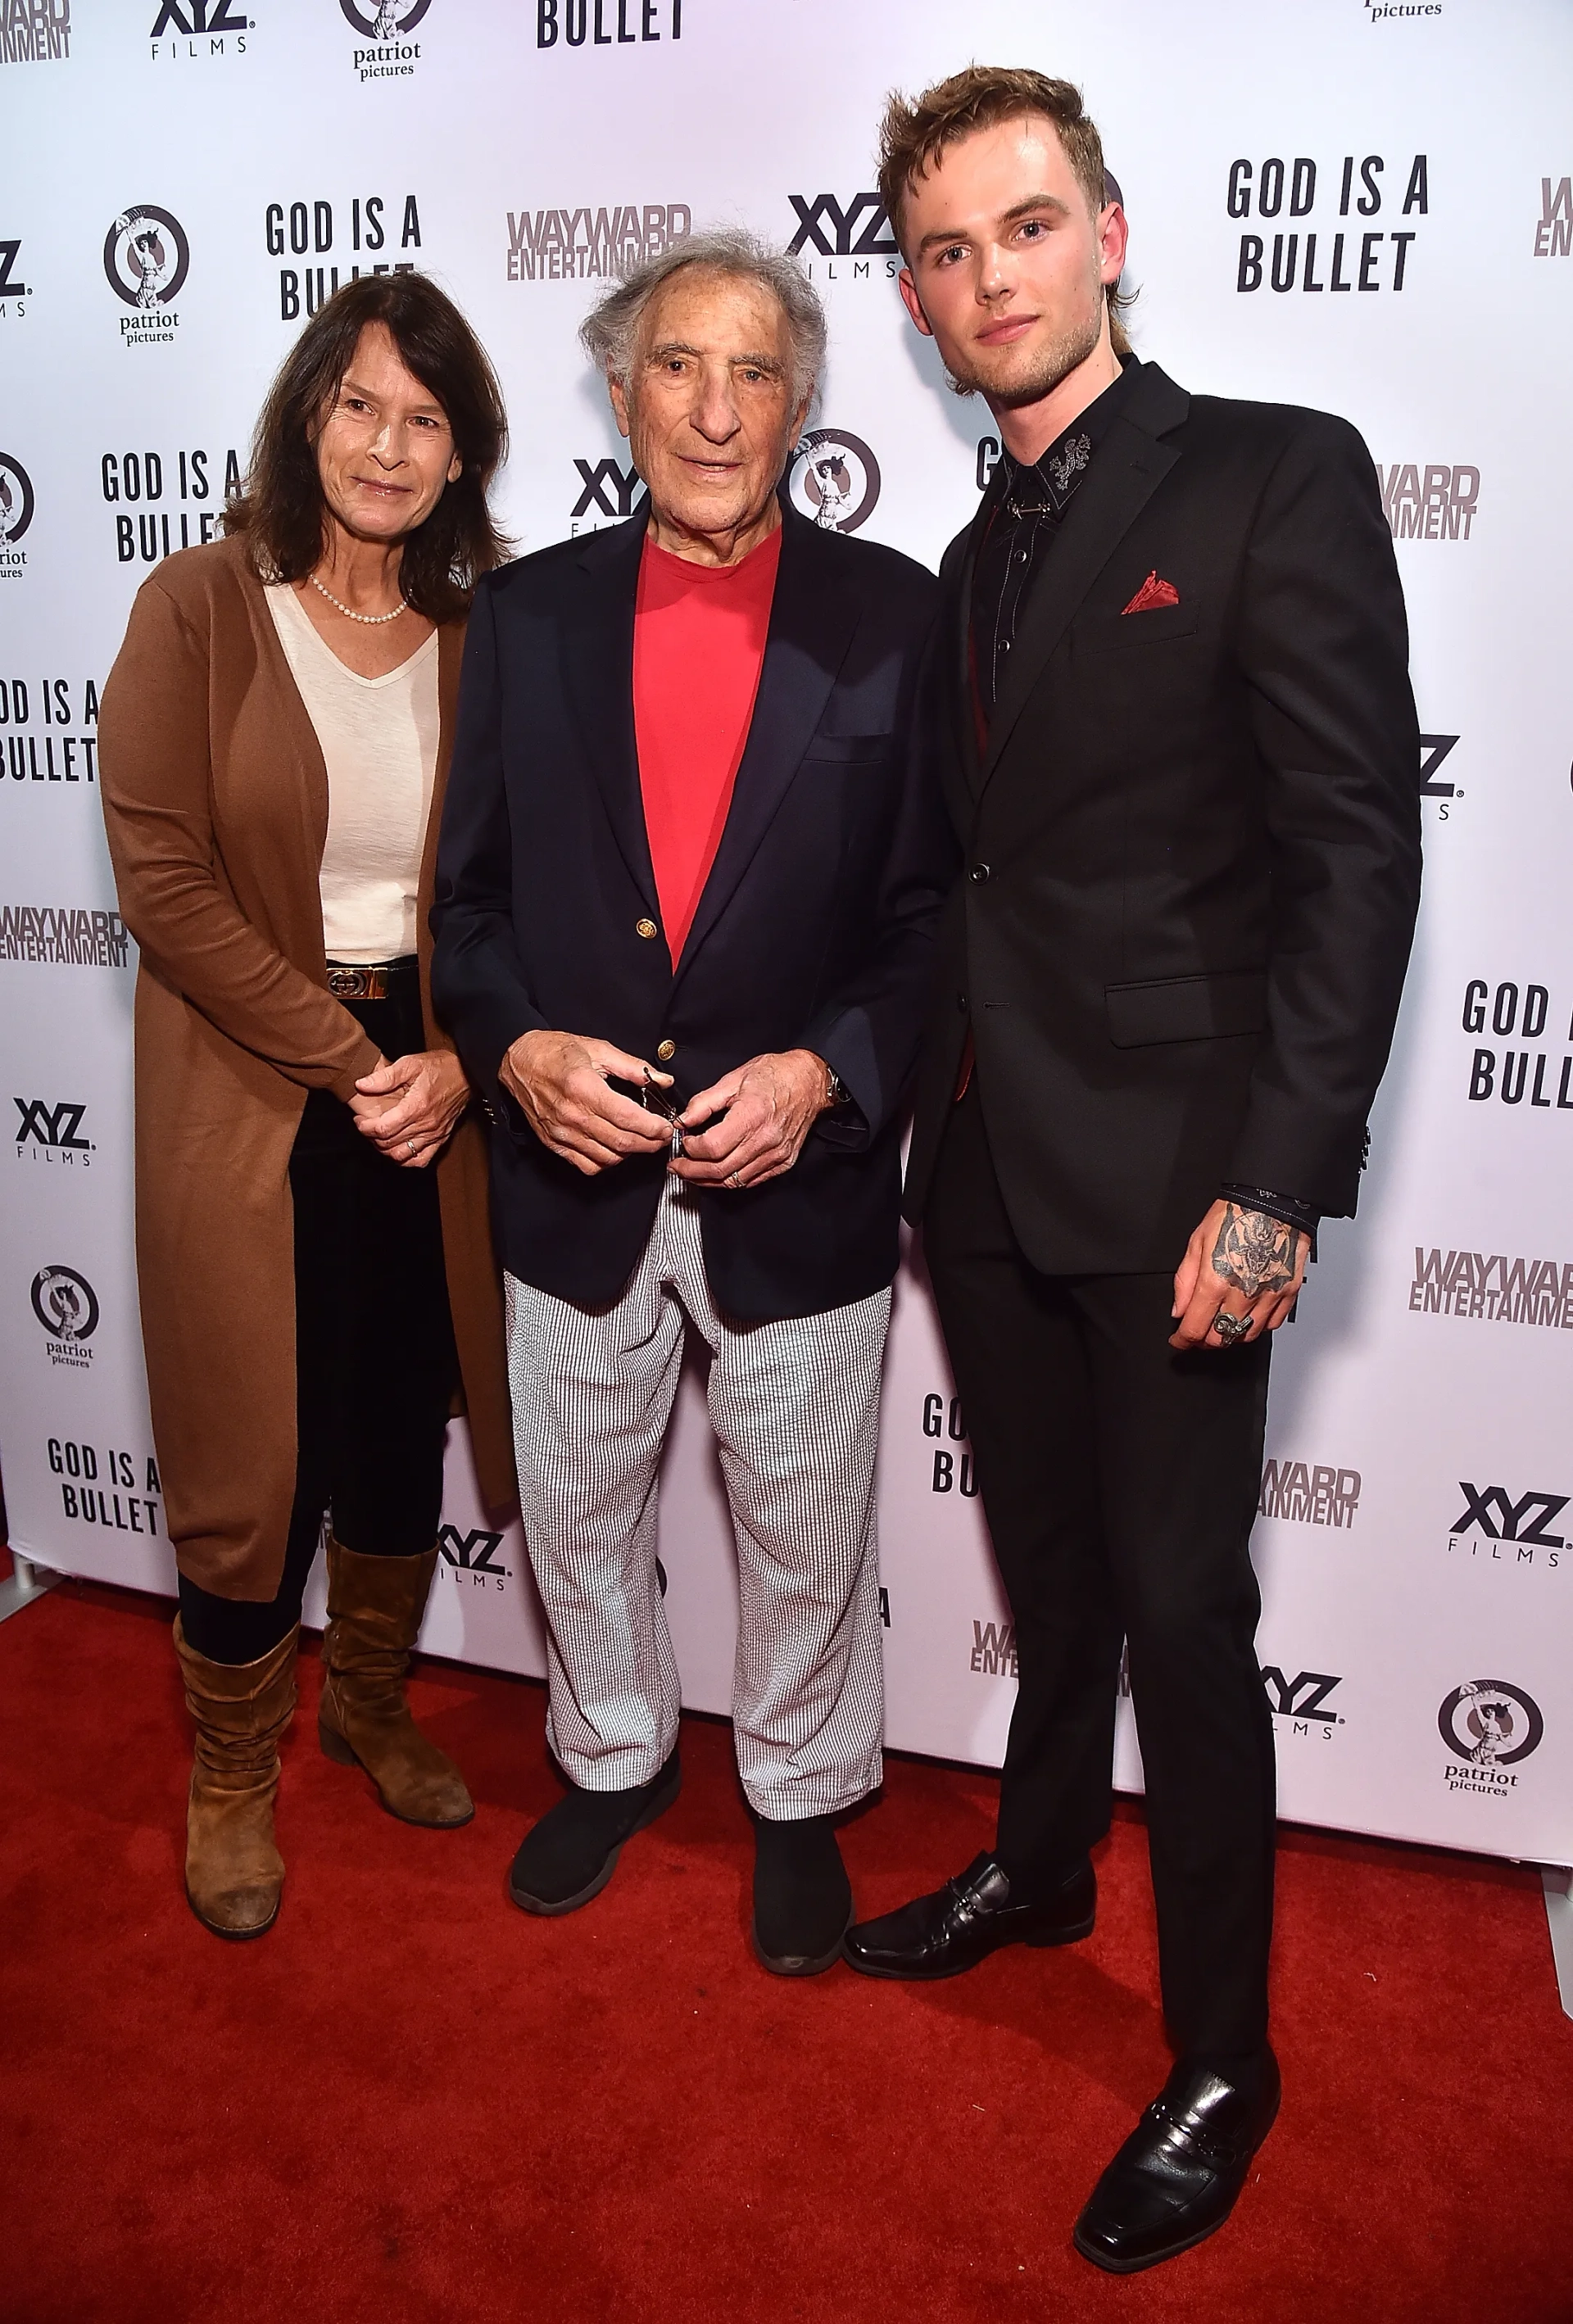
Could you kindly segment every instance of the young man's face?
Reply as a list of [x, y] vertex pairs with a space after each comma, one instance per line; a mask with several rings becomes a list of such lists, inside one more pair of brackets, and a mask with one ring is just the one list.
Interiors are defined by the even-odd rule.
[[963, 391], [981, 391], [997, 409], [1039, 402], [1097, 348], [1105, 330], [1105, 286], [1117, 281], [1124, 263], [1128, 228], [1117, 203], [1092, 212], [1051, 122], [1031, 114], [976, 133], [945, 149], [938, 164], [907, 191], [900, 237], [909, 262], [898, 279], [902, 299], [919, 328], [934, 337], [948, 371]]

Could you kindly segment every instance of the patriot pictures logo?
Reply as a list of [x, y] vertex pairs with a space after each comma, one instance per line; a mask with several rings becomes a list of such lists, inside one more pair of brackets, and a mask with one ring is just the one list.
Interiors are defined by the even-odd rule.
[[858, 530], [872, 513], [881, 493], [880, 467], [872, 450], [861, 438], [847, 431], [823, 429], [806, 433], [800, 440], [790, 470], [789, 493], [793, 504], [819, 528], [850, 533]]
[[[1319, 294], [1402, 292], [1420, 227], [1402, 222], [1429, 217], [1429, 158], [1421, 152], [1389, 172], [1385, 157], [1345, 155], [1340, 164], [1321, 168], [1314, 157], [1236, 159], [1229, 165], [1225, 204], [1229, 219], [1320, 221], [1286, 230], [1275, 225], [1272, 235], [1246, 230], [1239, 237], [1235, 290], [1245, 295], [1263, 290]], [[1380, 214], [1390, 221], [1383, 228], [1334, 226], [1331, 219], [1372, 218]]]
[[1544, 1720], [1537, 1702], [1522, 1688], [1496, 1678], [1465, 1681], [1444, 1699], [1438, 1715], [1439, 1733], [1455, 1758], [1443, 1766], [1448, 1791], [1503, 1796], [1517, 1786], [1518, 1775], [1510, 1772], [1538, 1748], [1544, 1733]]
[[1541, 213], [1535, 227], [1533, 252], [1535, 258], [1573, 256], [1573, 179], [1566, 174], [1554, 183], [1550, 177], [1541, 178]]
[[421, 54], [421, 44], [404, 38], [421, 23], [431, 5], [431, 0], [338, 0], [343, 17], [368, 45], [354, 48], [352, 63], [360, 81], [412, 76]]
[[1411, 1311], [1457, 1319], [1526, 1324], [1573, 1331], [1573, 1263], [1466, 1250], [1415, 1247], [1415, 1270], [1407, 1302]]
[[70, 0], [0, 0], [0, 63], [69, 60], [71, 21]]
[[505, 279], [511, 282], [608, 278], [656, 257], [691, 233], [692, 209], [685, 203], [631, 205], [546, 208], [507, 213], [508, 242]]
[[1571, 1496], [1535, 1489], [1515, 1495], [1497, 1483], [1482, 1488], [1470, 1481], [1458, 1480], [1465, 1506], [1452, 1526], [1448, 1542], [1449, 1554], [1479, 1564], [1558, 1569], [1568, 1544], [1564, 1531], [1550, 1529], [1559, 1525]]
[[1388, 467], [1376, 464], [1383, 509], [1394, 540], [1468, 540], [1478, 503], [1482, 475], [1477, 466], [1395, 462]]
[[113, 290], [133, 311], [120, 321], [123, 344], [129, 346], [171, 342], [179, 318], [172, 308], [189, 272], [190, 250], [186, 233], [173, 215], [154, 204], [129, 208], [114, 219], [106, 237], [103, 256], [106, 277]]
[[27, 472], [13, 456], [0, 451], [0, 579], [20, 576], [26, 569], [27, 557], [20, 546], [32, 523], [35, 507], [33, 488]]
[[198, 59], [246, 53], [246, 35], [255, 22], [246, 14], [242, 0], [161, 0], [150, 35], [151, 57], [154, 61]]
[[34, 1316], [49, 1336], [49, 1353], [51, 1363], [85, 1370], [90, 1363], [92, 1351], [86, 1344], [98, 1326], [99, 1305], [91, 1285], [79, 1271], [62, 1265], [50, 1265], [41, 1269], [31, 1284], [31, 1302]]
[[1573, 1113], [1573, 1022], [1564, 1045], [1554, 1032], [1544, 1041], [1551, 1004], [1550, 990], [1545, 983], [1504, 980], [1493, 986], [1487, 979], [1470, 979], [1465, 989], [1461, 1022], [1464, 1032], [1476, 1036], [1490, 1031], [1505, 1044], [1516, 1034], [1518, 1046], [1476, 1046], [1473, 1050], [1467, 1089], [1470, 1102], [1497, 1101], [1509, 1107], [1525, 1106], [1527, 1117], [1538, 1111]]

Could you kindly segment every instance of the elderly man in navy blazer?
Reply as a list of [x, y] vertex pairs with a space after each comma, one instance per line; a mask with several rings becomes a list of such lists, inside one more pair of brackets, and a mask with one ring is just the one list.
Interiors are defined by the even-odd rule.
[[735, 232], [691, 237], [629, 274], [584, 326], [650, 502], [626, 523], [533, 554], [483, 582], [472, 616], [436, 881], [434, 996], [494, 1113], [494, 1200], [506, 1279], [511, 1375], [525, 1533], [549, 1626], [550, 1744], [569, 1788], [519, 1849], [510, 1894], [526, 1912], [569, 1913], [604, 1887], [624, 1843], [677, 1797], [680, 1687], [656, 1566], [657, 1470], [689, 1325], [709, 1345], [708, 1398], [736, 1535], [741, 1598], [733, 1711], [738, 1766], [755, 1827], [754, 1947], [768, 1969], [810, 1975], [836, 1960], [852, 1903], [831, 1821], [881, 1781], [882, 1673], [873, 1485], [880, 1377], [898, 1244], [901, 1110], [926, 1004], [938, 909], [954, 857], [918, 736], [914, 698], [937, 585], [910, 559], [797, 514], [781, 488], [824, 357], [819, 300], [792, 262]]

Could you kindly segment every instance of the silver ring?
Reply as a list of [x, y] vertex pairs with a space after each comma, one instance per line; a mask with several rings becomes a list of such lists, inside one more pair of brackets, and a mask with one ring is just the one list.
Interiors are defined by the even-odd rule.
[[734, 1190], [739, 1190], [741, 1183], [739, 1174], [734, 1173], [728, 1176], [726, 1183]]
[[415, 1141], [412, 1139], [406, 1139], [407, 1150], [411, 1156], [414, 1156], [419, 1150]]
[[1221, 1311], [1215, 1318], [1214, 1328], [1225, 1344], [1232, 1344], [1243, 1338], [1251, 1329], [1251, 1317], [1247, 1314], [1239, 1315]]

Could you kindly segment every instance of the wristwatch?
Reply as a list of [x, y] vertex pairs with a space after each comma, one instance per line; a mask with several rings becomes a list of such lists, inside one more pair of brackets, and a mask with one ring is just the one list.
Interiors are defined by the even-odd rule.
[[833, 1110], [850, 1102], [850, 1094], [838, 1075], [832, 1067], [827, 1065], [827, 1110]]

